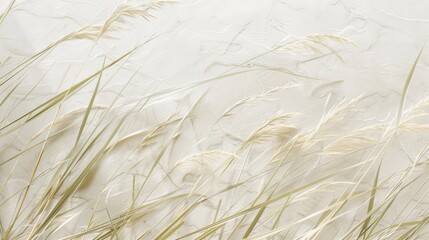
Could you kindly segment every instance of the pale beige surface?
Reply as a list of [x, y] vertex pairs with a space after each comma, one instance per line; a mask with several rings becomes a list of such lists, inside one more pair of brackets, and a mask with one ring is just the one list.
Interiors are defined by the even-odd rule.
[[[427, 239], [428, 193], [427, 145], [429, 140], [428, 105], [429, 50], [423, 50], [407, 89], [403, 91], [413, 65], [429, 34], [429, 1], [297, 1], [283, 0], [265, 1], [247, 0], [154, 2], [26, 0], [16, 1], [0, 23], [0, 220], [2, 237], [13, 239], [39, 239], [82, 238], [84, 232], [87, 239], [110, 237], [124, 239], [186, 238], [191, 240], [207, 232], [207, 239], [240, 239], [244, 236], [253, 239], [357, 239], [368, 215], [375, 227], [364, 235], [369, 239], [398, 239], [413, 233], [412, 239]], [[377, 184], [373, 210], [368, 212], [375, 178]], [[70, 87], [87, 79], [88, 83], [76, 90]], [[91, 78], [87, 78], [101, 69], [104, 63], [107, 69]], [[246, 234], [254, 219], [258, 220], [251, 232]], [[2, 12], [6, 11], [9, 2], [1, 2]], [[28, 65], [19, 65], [28, 59], [33, 62]], [[113, 65], [109, 65], [122, 56], [126, 57]], [[399, 110], [402, 97], [405, 110]], [[375, 176], [381, 162], [380, 175]]]

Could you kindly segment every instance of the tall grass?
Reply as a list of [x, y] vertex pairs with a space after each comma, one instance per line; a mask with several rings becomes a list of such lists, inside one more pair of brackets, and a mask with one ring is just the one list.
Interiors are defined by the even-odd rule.
[[[418, 70], [419, 59], [424, 58], [424, 49], [419, 53], [410, 69], [397, 105], [392, 107], [384, 119], [370, 118], [365, 94], [338, 100], [330, 94], [324, 96], [325, 108], [322, 112], [291, 111], [279, 104], [283, 96], [295, 96], [313, 91], [308, 82], [322, 82], [322, 87], [341, 83], [303, 74], [284, 68], [248, 64], [271, 54], [295, 54], [321, 57], [328, 53], [345, 62], [337, 47], [355, 47], [351, 41], [337, 35], [313, 35], [290, 42], [283, 42], [267, 52], [230, 67], [221, 74], [189, 83], [164, 87], [148, 84], [139, 96], [128, 94], [144, 80], [138, 72], [145, 63], [135, 64], [132, 59], [158, 40], [150, 36], [147, 41], [120, 54], [106, 54], [95, 58], [96, 65], [88, 62], [94, 55], [94, 49], [105, 41], [118, 41], [127, 25], [133, 20], [141, 18], [151, 21], [155, 16], [162, 19], [162, 8], [175, 8], [173, 1], [157, 1], [146, 3], [127, 1], [120, 5], [100, 24], [84, 26], [54, 41], [31, 56], [1, 64], [0, 94], [0, 229], [1, 239], [315, 239], [428, 239], [428, 165], [429, 96], [414, 104], [406, 102], [413, 82], [413, 73]], [[55, 65], [58, 87], [54, 94], [42, 96], [36, 94], [44, 78], [29, 80], [43, 62], [70, 42], [91, 43], [83, 66], [62, 68]], [[217, 98], [215, 84], [228, 84], [244, 77], [275, 72], [287, 76], [287, 82], [234, 101], [223, 101]], [[0, 19], [0, 25], [15, 7], [13, 0]], [[226, 102], [225, 108], [217, 112], [210, 109], [213, 105], [220, 106]], [[88, 74], [84, 64], [92, 64]], [[270, 105], [275, 111], [264, 111]]]

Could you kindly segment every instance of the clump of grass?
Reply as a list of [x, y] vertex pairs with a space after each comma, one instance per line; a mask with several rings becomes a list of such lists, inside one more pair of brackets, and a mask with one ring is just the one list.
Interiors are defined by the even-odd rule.
[[[406, 79], [395, 118], [387, 114], [383, 121], [367, 118], [370, 114], [361, 103], [362, 96], [337, 100], [327, 97], [325, 110], [321, 111], [316, 122], [304, 122], [309, 113], [289, 110], [286, 105], [273, 112], [253, 113], [256, 119], [234, 122], [250, 105], [277, 103], [282, 96], [301, 89], [313, 91], [305, 82], [321, 80], [315, 77], [302, 75], [285, 68], [256, 65], [248, 69], [245, 65], [276, 51], [322, 55], [326, 49], [344, 61], [334, 46], [354, 46], [349, 40], [337, 35], [312, 35], [280, 46], [236, 65], [219, 75], [173, 88], [147, 90], [144, 95], [131, 99], [125, 94], [139, 71], [139, 67], [109, 102], [102, 97], [107, 91], [108, 80], [120, 78], [115, 74], [129, 72], [124, 66], [137, 51], [147, 46], [142, 44], [114, 58], [103, 56], [92, 73], [57, 91], [55, 95], [28, 108], [25, 98], [32, 93], [32, 89], [17, 103], [11, 100], [23, 80], [24, 72], [33, 72], [35, 66], [57, 46], [67, 41], [91, 41], [96, 47], [100, 38], [115, 40], [121, 38], [117, 34], [132, 19], [140, 17], [150, 20], [153, 12], [170, 5], [173, 1], [157, 1], [145, 3], [127, 1], [121, 4], [99, 25], [84, 26], [52, 43], [34, 55], [22, 61], [1, 77], [0, 89], [3, 94], [0, 104], [1, 119], [0, 134], [0, 237], [4, 239], [305, 239], [426, 239], [428, 227], [427, 189], [428, 145], [405, 148], [400, 140], [420, 137], [427, 142], [428, 96], [412, 106], [406, 106], [406, 96], [423, 50], [418, 55]], [[231, 103], [208, 122], [211, 84], [222, 81], [232, 81], [241, 76], [259, 72], [280, 72], [300, 83], [280, 85]], [[82, 107], [74, 105], [77, 95], [86, 93]], [[0, 25], [13, 9], [13, 0], [0, 19]], [[325, 82], [324, 87], [341, 82]], [[7, 110], [8, 103], [13, 105], [13, 110]]]

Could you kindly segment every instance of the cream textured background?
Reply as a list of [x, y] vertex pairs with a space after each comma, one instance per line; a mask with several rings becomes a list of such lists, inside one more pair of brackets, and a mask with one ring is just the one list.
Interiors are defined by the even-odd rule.
[[[2, 76], [1, 103], [0, 170], [1, 189], [0, 221], [3, 235], [14, 215], [23, 190], [31, 182], [23, 209], [11, 235], [19, 239], [28, 237], [57, 239], [84, 232], [96, 205], [95, 223], [109, 223], [109, 218], [120, 215], [131, 204], [133, 184], [145, 184], [140, 196], [143, 206], [161, 197], [192, 194], [209, 196], [243, 180], [243, 185], [204, 201], [186, 217], [184, 224], [171, 235], [172, 240], [211, 224], [221, 203], [219, 214], [225, 217], [247, 209], [271, 176], [265, 171], [276, 164], [275, 154], [284, 144], [300, 134], [307, 136], [307, 143], [293, 154], [294, 162], [281, 168], [273, 180], [280, 184], [274, 192], [276, 196], [330, 173], [361, 163], [356, 167], [269, 206], [250, 236], [265, 238], [265, 234], [276, 239], [340, 239], [365, 216], [370, 192], [357, 196], [339, 210], [339, 217], [320, 230], [315, 227], [320, 215], [309, 216], [348, 194], [370, 191], [380, 160], [382, 165], [379, 181], [385, 180], [377, 194], [376, 205], [383, 202], [403, 176], [409, 179], [420, 176], [412, 186], [404, 191], [382, 219], [379, 230], [412, 219], [418, 221], [428, 216], [427, 169], [425, 164], [413, 165], [420, 155], [426, 156], [425, 147], [429, 139], [424, 101], [414, 123], [413, 107], [428, 96], [429, 50], [423, 49], [405, 99], [404, 119], [412, 119], [409, 125], [395, 126], [403, 89], [412, 65], [429, 35], [429, 2], [420, 0], [397, 1], [377, 0], [323, 0], [319, 1], [287, 0], [260, 1], [254, 0], [179, 1], [149, 10], [150, 15], [131, 17], [112, 25], [118, 27], [96, 41], [86, 38], [63, 41], [9, 80], [13, 68], [56, 41], [82, 27], [103, 24], [123, 1], [25, 0], [15, 2], [0, 24], [0, 72]], [[73, 209], [56, 218], [43, 234], [31, 235], [53, 207], [49, 205], [38, 221], [30, 210], [51, 183], [53, 173], [67, 155], [75, 142], [79, 128], [97, 82], [97, 77], [64, 101], [21, 127], [14, 120], [100, 69], [104, 60], [107, 65], [136, 46], [140, 47], [123, 61], [103, 72], [88, 122], [83, 132], [80, 147], [100, 121], [100, 128], [127, 116], [125, 123], [114, 136], [114, 146], [106, 153], [61, 209]], [[118, 234], [125, 239], [154, 239], [184, 209], [192, 204], [196, 195], [162, 200], [128, 223]], [[288, 124], [242, 150], [240, 142], [245, 140], [268, 119], [288, 113], [283, 120]], [[240, 217], [230, 220], [211, 238], [241, 239], [258, 211], [253, 211], [239, 225]], [[64, 187], [68, 186], [106, 141], [107, 135], [102, 137], [76, 167]], [[39, 145], [27, 151], [22, 151], [56, 132], [60, 133], [46, 143], [34, 182], [29, 180], [43, 146]], [[143, 147], [140, 142], [165, 121], [172, 121], [169, 126]], [[312, 136], [331, 112], [336, 118], [319, 136]], [[146, 184], [146, 175], [166, 142], [165, 151]], [[385, 232], [371, 238], [399, 239], [400, 233]], [[283, 204], [291, 203], [276, 227], [272, 227]], [[219, 171], [232, 154], [239, 156], [225, 172]], [[347, 146], [329, 152], [327, 145], [344, 141]], [[221, 117], [224, 112], [239, 101], [249, 98], [247, 102], [232, 109], [231, 114]], [[428, 239], [427, 230], [423, 227], [417, 239]], [[353, 142], [342, 139], [350, 134], [360, 135]], [[52, 204], [64, 194], [62, 189], [53, 197]], [[3, 13], [10, 3], [4, 0], [0, 5]], [[261, 203], [270, 195], [268, 190], [262, 196]], [[412, 173], [401, 175], [411, 165]], [[348, 113], [335, 115], [339, 108]], [[186, 237], [191, 240], [205, 232]], [[97, 238], [98, 231], [86, 239]], [[356, 240], [357, 234], [346, 237]]]

